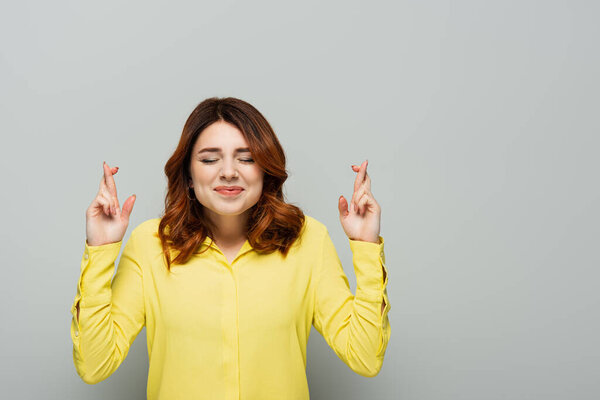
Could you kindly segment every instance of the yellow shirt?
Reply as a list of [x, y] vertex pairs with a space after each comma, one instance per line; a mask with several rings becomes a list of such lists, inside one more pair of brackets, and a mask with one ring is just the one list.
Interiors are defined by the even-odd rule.
[[[84, 382], [94, 384], [106, 379], [119, 367], [138, 333], [146, 326], [149, 366], [147, 388], [147, 399], [310, 399], [306, 375], [306, 347], [312, 324], [346, 366], [362, 376], [373, 377], [380, 371], [391, 330], [387, 313], [390, 308], [386, 288], [388, 279], [382, 280], [385, 263], [382, 236], [377, 243], [349, 240], [357, 282], [356, 297], [352, 294], [338, 255], [325, 225], [307, 214], [301, 235], [285, 258], [279, 252], [260, 254], [246, 241], [231, 264], [214, 242], [204, 254], [197, 254], [211, 243], [209, 237], [186, 265], [172, 265], [172, 272], [168, 274], [157, 232], [159, 218], [145, 220], [133, 230], [123, 250], [116, 273], [112, 278], [122, 241], [99, 246], [85, 245], [75, 300], [71, 308], [72, 316], [71, 330], [74, 366]], [[78, 301], [80, 309], [79, 322], [76, 307]]]

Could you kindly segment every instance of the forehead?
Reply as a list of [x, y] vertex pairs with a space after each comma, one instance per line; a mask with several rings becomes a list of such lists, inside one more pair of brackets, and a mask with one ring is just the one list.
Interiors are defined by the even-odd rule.
[[194, 146], [194, 150], [197, 151], [205, 147], [218, 147], [223, 149], [223, 151], [232, 150], [238, 147], [247, 147], [248, 143], [240, 130], [235, 126], [227, 122], [221, 121], [217, 121], [204, 129], [198, 137]]

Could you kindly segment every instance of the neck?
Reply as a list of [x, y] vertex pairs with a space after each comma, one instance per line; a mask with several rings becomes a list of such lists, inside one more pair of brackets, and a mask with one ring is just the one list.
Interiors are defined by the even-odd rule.
[[215, 213], [209, 209], [205, 209], [206, 215], [209, 219], [213, 228], [213, 239], [216, 243], [226, 245], [233, 245], [245, 241], [247, 236], [247, 231], [246, 226], [249, 216], [250, 209], [239, 215], [222, 215]]

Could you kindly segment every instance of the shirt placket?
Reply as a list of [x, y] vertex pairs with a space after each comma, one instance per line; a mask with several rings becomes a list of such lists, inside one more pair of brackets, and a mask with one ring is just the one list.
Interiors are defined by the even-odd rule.
[[240, 379], [239, 340], [239, 277], [238, 272], [239, 258], [251, 249], [247, 241], [230, 265], [225, 256], [218, 247], [214, 243], [210, 246], [216, 250], [216, 255], [220, 262], [227, 270], [229, 274], [229, 284], [224, 285], [224, 305], [222, 318], [224, 349], [223, 360], [224, 364], [226, 388], [226, 399], [240, 400]]
[[239, 332], [238, 312], [239, 308], [238, 295], [239, 289], [235, 261], [230, 266], [222, 254], [223, 262], [229, 272], [230, 280], [230, 284], [226, 285], [227, 291], [226, 295], [229, 300], [224, 302], [227, 306], [223, 314], [224, 321], [223, 326], [226, 327], [224, 334], [225, 342], [225, 348], [228, 352], [224, 355], [226, 365], [228, 397], [235, 400], [239, 399]]

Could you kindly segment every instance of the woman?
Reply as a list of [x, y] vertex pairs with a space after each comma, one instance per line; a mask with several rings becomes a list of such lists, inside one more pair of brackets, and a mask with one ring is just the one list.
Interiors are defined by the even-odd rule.
[[147, 389], [148, 399], [309, 399], [306, 375], [306, 344], [313, 325], [333, 350], [356, 374], [372, 377], [380, 371], [391, 330], [388, 317], [387, 278], [380, 226], [381, 209], [371, 193], [366, 161], [352, 168], [357, 174], [350, 206], [343, 196], [338, 199], [339, 218], [350, 244], [357, 281], [356, 297], [352, 293], [326, 226], [284, 201], [282, 186], [287, 177], [284, 151], [268, 122], [252, 105], [236, 98], [208, 98], [196, 107], [186, 122], [179, 145], [165, 166], [168, 183], [164, 216], [144, 221], [134, 229], [124, 248], [113, 280], [114, 267], [136, 198], [133, 194], [120, 207], [113, 175], [119, 170], [104, 163], [99, 191], [86, 212], [86, 240], [76, 298], [72, 307], [73, 358], [78, 375], [87, 383], [98, 383], [112, 374], [124, 360], [137, 334], [146, 326], [150, 364]]

